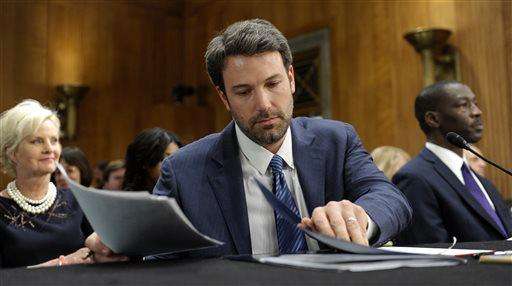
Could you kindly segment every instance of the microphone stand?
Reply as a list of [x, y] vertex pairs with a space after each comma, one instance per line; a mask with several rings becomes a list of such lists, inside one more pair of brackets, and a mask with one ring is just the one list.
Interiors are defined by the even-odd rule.
[[469, 145], [465, 145], [464, 148], [480, 158], [486, 162], [497, 168], [501, 170], [507, 174], [511, 176], [512, 176], [512, 172], [502, 167], [490, 160], [489, 160], [472, 149]]

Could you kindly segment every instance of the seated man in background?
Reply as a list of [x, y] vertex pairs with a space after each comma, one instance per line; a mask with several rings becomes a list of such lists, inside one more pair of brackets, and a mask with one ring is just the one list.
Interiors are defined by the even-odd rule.
[[[221, 133], [213, 134], [188, 145], [163, 161], [162, 174], [154, 190], [154, 194], [174, 197], [194, 226], [203, 233], [226, 244], [212, 249], [199, 250], [196, 254], [202, 256], [238, 254], [274, 254], [295, 253], [319, 249], [316, 241], [307, 239], [297, 226], [287, 221], [279, 211], [273, 209], [259, 184], [274, 192], [266, 195], [279, 201], [302, 220], [301, 227], [308, 227], [324, 234], [344, 240], [366, 245], [371, 241], [378, 244], [386, 242], [405, 228], [411, 217], [411, 210], [401, 192], [376, 168], [352, 126], [338, 121], [306, 118], [292, 118], [295, 86], [291, 52], [285, 37], [270, 22], [257, 19], [234, 23], [210, 42], [205, 55], [207, 70], [218, 95], [233, 119]], [[119, 257], [98, 254], [108, 252], [96, 235], [92, 235], [87, 242], [96, 253], [95, 259], [100, 261], [115, 260]]]
[[108, 163], [107, 167], [105, 168], [103, 180], [104, 180], [104, 184], [103, 189], [110, 190], [122, 190], [122, 187], [124, 179], [125, 169], [126, 171], [124, 160], [115, 160]]
[[437, 83], [423, 89], [415, 100], [415, 114], [421, 128], [426, 135], [427, 141], [424, 149], [394, 176], [393, 181], [404, 193], [412, 206], [414, 214], [412, 223], [398, 238], [396, 242], [401, 245], [443, 242], [451, 242], [454, 236], [459, 242], [476, 241], [503, 240], [510, 237], [512, 233], [512, 220], [511, 215], [499, 193], [492, 184], [469, 168], [462, 149], [449, 143], [445, 138], [447, 132], [457, 132], [470, 143], [478, 142], [482, 138], [483, 127], [480, 110], [476, 103], [476, 98], [470, 88], [460, 83], [451, 81]]
[[385, 174], [387, 178], [391, 180], [395, 173], [402, 167], [411, 159], [409, 154], [403, 150], [399, 148], [391, 146], [380, 146], [372, 151], [370, 155], [378, 168]]

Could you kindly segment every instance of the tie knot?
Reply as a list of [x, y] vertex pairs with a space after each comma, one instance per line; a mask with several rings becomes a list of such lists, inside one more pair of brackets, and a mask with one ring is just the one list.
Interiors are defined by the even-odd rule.
[[278, 155], [274, 155], [269, 164], [271, 168], [273, 173], [278, 173], [282, 172], [283, 166], [283, 158]]
[[464, 161], [461, 168], [462, 172], [468, 172], [469, 174], [470, 170], [466, 163]]

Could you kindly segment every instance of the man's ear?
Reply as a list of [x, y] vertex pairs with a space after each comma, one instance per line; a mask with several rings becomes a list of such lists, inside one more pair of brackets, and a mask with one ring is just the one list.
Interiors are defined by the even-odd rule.
[[435, 129], [439, 128], [440, 124], [440, 122], [439, 113], [435, 111], [427, 111], [425, 114], [425, 121], [426, 125], [432, 128], [436, 128]]
[[225, 107], [229, 112], [230, 110], [229, 103], [226, 95], [220, 88], [219, 86], [215, 86], [215, 90], [216, 90], [219, 97], [225, 106]]
[[294, 69], [292, 65], [290, 65], [288, 69], [288, 73], [287, 74], [289, 79], [291, 92], [293, 95], [295, 92], [295, 84], [294, 73]]

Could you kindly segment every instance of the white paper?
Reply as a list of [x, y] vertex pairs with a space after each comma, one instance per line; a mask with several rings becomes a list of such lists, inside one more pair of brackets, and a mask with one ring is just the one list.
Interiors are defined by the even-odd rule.
[[68, 184], [95, 232], [99, 235], [103, 243], [116, 253], [144, 256], [165, 253], [181, 252], [186, 250], [210, 247], [223, 244], [223, 243], [204, 235], [197, 231], [184, 214], [174, 199], [166, 197], [152, 195], [147, 192], [134, 192], [101, 190], [85, 187], [69, 179], [60, 165], [59, 169], [63, 174]]
[[296, 255], [283, 255], [275, 257], [255, 257], [256, 260], [263, 263], [293, 267], [309, 269], [315, 269], [360, 272], [393, 269], [403, 267], [429, 267], [454, 266], [464, 262], [463, 260], [452, 258], [443, 259], [432, 257], [423, 257], [415, 255], [376, 255], [354, 254], [298, 254]]
[[435, 255], [454, 256], [462, 256], [487, 253], [492, 253], [492, 250], [472, 249], [459, 249], [435, 248], [411, 247], [396, 247], [392, 246], [390, 247], [380, 247], [380, 249], [388, 251], [400, 253], [417, 254]]

